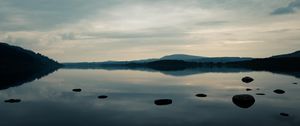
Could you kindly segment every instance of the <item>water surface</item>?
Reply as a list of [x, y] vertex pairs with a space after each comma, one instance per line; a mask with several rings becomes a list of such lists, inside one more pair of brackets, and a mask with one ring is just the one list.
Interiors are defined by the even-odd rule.
[[[147, 125], [151, 126], [156, 125], [189, 126], [210, 125], [214, 126], [225, 125], [247, 125], [251, 126], [255, 125], [266, 126], [274, 125], [279, 126], [298, 126], [300, 123], [300, 84], [292, 84], [300, 81], [299, 79], [292, 76], [283, 75], [266, 72], [258, 72], [210, 73], [204, 73], [185, 76], [173, 76], [164, 74], [157, 72], [149, 72], [125, 70], [113, 70], [115, 71], [98, 70], [60, 69], [60, 70], [38, 80], [15, 87], [4, 90], [0, 90], [0, 124], [2, 126], [18, 126], [22, 125], [37, 126], [70, 125], [79, 126], [86, 125], [90, 126], [109, 125]], [[248, 108], [242, 108], [232, 102], [232, 97], [241, 94], [245, 94], [252, 95], [255, 99], [255, 103]], [[153, 104], [156, 99], [172, 99], [172, 104], [160, 106]], [[250, 76], [255, 79], [252, 83], [246, 84], [240, 80], [245, 76]], [[23, 100], [19, 103], [5, 103], [4, 100], [15, 98]], [[284, 95], [272, 92], [276, 89], [281, 89], [285, 91]], [[208, 97], [196, 97], [195, 94], [204, 93]], [[104, 99], [98, 99], [99, 94], [109, 96]], [[82, 92], [72, 92], [76, 88], [81, 88]], [[288, 117], [281, 116], [280, 113], [289, 113]], [[255, 93], [262, 93], [267, 94], [260, 96]], [[253, 89], [250, 91], [246, 91], [247, 88]]]

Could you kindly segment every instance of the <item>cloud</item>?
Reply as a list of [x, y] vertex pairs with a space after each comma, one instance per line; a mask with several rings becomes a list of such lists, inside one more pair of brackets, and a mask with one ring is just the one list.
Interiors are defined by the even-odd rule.
[[152, 38], [150, 39], [157, 38], [163, 38], [174, 37], [178, 37], [185, 36], [187, 33], [175, 31], [144, 31], [126, 32], [117, 32], [119, 31], [106, 32], [102, 31], [104, 32], [92, 32], [74, 33], [67, 33], [61, 34], [63, 40], [76, 40], [95, 39], [143, 39]]
[[101, 1], [95, 0], [25, 0], [27, 1], [11, 0], [8, 1], [4, 0], [0, 0], [1, 4], [0, 5], [0, 13], [1, 21], [0, 25], [1, 31], [47, 31], [61, 27], [64, 25], [78, 22], [83, 19], [87, 20], [94, 17], [96, 15], [105, 11], [105, 9], [112, 7], [117, 0], [111, 1], [105, 0]]
[[225, 44], [245, 44], [252, 43], [250, 44], [255, 43], [262, 43], [265, 41], [255, 40], [229, 40], [222, 42]]
[[[118, 60], [136, 59], [148, 57], [159, 57], [166, 54], [177, 53], [184, 53], [214, 56], [236, 56], [237, 53], [241, 56], [257, 56], [262, 57], [263, 53], [259, 54], [254, 52], [260, 52], [259, 47], [254, 46], [258, 44], [262, 47], [269, 47], [273, 49], [283, 48], [287, 50], [298, 47], [291, 44], [298, 40], [299, 32], [300, 25], [298, 21], [300, 18], [296, 15], [292, 15], [287, 18], [283, 16], [276, 16], [269, 15], [275, 8], [282, 7], [281, 13], [288, 11], [283, 8], [293, 8], [289, 10], [296, 12], [298, 7], [298, 2], [290, 2], [291, 0], [213, 0], [190, 0], [188, 1], [176, 0], [65, 0], [0, 0], [0, 40], [12, 44], [20, 46], [40, 52], [45, 55], [60, 61], [94, 61], [109, 60], [113, 59]], [[285, 43], [278, 47], [278, 42]], [[250, 45], [253, 47], [244, 47], [244, 45]], [[218, 53], [221, 49], [225, 53]]]
[[230, 22], [226, 21], [206, 21], [204, 22], [200, 22], [196, 23], [196, 25], [201, 26], [218, 26], [223, 25]]
[[275, 10], [270, 14], [274, 15], [278, 15], [287, 14], [295, 13], [294, 7], [282, 7], [284, 8], [279, 8]]
[[285, 7], [278, 8], [276, 9], [272, 12], [271, 11], [271, 15], [280, 15], [287, 14], [291, 14], [296, 12], [296, 10], [300, 8], [300, 0], [296, 0], [290, 3]]

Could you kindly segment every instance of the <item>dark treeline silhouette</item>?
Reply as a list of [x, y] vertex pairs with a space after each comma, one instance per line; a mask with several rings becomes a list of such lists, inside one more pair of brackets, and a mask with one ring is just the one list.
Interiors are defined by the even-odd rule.
[[223, 67], [222, 64], [224, 63], [215, 63], [211, 62], [207, 63], [195, 62], [189, 62], [182, 60], [155, 60], [157, 61], [145, 62], [128, 62], [108, 63], [104, 63], [98, 62], [100, 63], [95, 62], [89, 63], [66, 63], [64, 64], [64, 68], [73, 69], [71, 68], [88, 69], [103, 69], [101, 68], [110, 69], [144, 69], [151, 70], [172, 71], [189, 69], [193, 68], [206, 67], [206, 68], [213, 67]]
[[141, 67], [150, 68], [156, 70], [161, 70], [165, 71], [172, 70], [181, 70], [194, 68], [201, 67], [209, 67], [207, 68], [214, 67], [212, 68], [221, 67], [219, 68], [226, 67], [245, 68], [253, 70], [279, 71], [300, 71], [300, 66], [297, 64], [300, 64], [300, 58], [265, 58], [263, 59], [255, 59], [247, 61], [231, 62], [225, 63], [203, 62], [189, 62], [181, 60], [160, 60], [151, 62], [143, 63], [128, 62], [124, 63], [112, 64], [90, 63], [78, 63], [71, 64], [73, 63], [65, 64], [66, 69], [67, 68], [107, 68], [112, 67], [119, 68], [117, 67], [122, 68], [124, 67], [132, 69]]
[[130, 67], [128, 68], [137, 67], [144, 67], [149, 68], [160, 71], [176, 71], [189, 69], [206, 68], [211, 68], [209, 69], [218, 68], [216, 69], [233, 68], [246, 69], [256, 71], [268, 71], [276, 73], [288, 73], [293, 74], [298, 77], [299, 77], [298, 72], [300, 72], [300, 58], [266, 58], [264, 59], [255, 59], [247, 61], [232, 62], [224, 63], [214, 63], [210, 62], [206, 63], [193, 62], [189, 62], [178, 60], [164, 60], [151, 62], [143, 64], [125, 64], [123, 65]]
[[173, 71], [179, 72], [180, 71], [184, 71], [178, 74], [179, 75], [187, 75], [200, 73], [207, 72], [225, 72], [232, 71], [236, 72], [249, 71], [266, 71], [294, 76], [299, 78], [300, 76], [299, 71], [300, 73], [300, 51], [292, 53], [288, 54], [280, 55], [267, 58], [259, 58], [248, 60], [232, 62], [196, 62], [180, 60], [158, 60], [146, 62], [123, 61], [113, 62], [104, 62], [82, 63], [68, 63], [64, 64], [66, 68], [73, 69], [71, 68], [88, 69], [105, 69], [110, 70], [123, 69], [127, 69], [149, 71], [158, 71], [162, 73], [167, 74], [176, 75]]
[[157, 60], [159, 61], [155, 61], [146, 63], [136, 63], [130, 64], [132, 63], [126, 64], [126, 65], [130, 67], [145, 67], [150, 68], [155, 70], [170, 71], [182, 70], [190, 68], [198, 67], [199, 65], [199, 63], [193, 62], [188, 62], [181, 60]]
[[48, 74], [52, 72], [61, 67], [62, 67], [62, 65], [55, 61], [49, 58], [38, 53], [15, 46], [12, 46], [5, 43], [0, 43], [0, 89], [4, 89], [22, 84], [26, 82], [32, 81]]
[[225, 63], [225, 65], [235, 67], [239, 67], [248, 68], [254, 70], [258, 70], [275, 71], [291, 71], [289, 72], [296, 71], [300, 71], [300, 58], [266, 58], [262, 59], [255, 59], [248, 61], [233, 62], [229, 63]]
[[[96, 62], [70, 63], [65, 63], [65, 68], [102, 68], [117, 67], [122, 68], [126, 67], [130, 69], [143, 67], [150, 68], [157, 70], [180, 70], [193, 68], [200, 67], [241, 67], [249, 69], [258, 70], [265, 70], [296, 71], [300, 71], [299, 65], [300, 55], [300, 51], [298, 51], [293, 53], [274, 56], [267, 58], [241, 58], [237, 57], [233, 58], [227, 57], [220, 57], [215, 61], [216, 57], [198, 57], [201, 59], [193, 59], [197, 56], [185, 55], [172, 55], [163, 57], [159, 59], [140, 60], [128, 61], [118, 61]], [[201, 60], [203, 58], [206, 60]]]

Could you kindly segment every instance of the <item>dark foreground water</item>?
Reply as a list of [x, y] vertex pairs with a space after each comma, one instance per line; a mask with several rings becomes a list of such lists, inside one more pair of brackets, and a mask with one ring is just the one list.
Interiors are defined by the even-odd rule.
[[[0, 126], [73, 126], [100, 126], [113, 125], [118, 126], [125, 125], [132, 126], [136, 125], [163, 126], [167, 125], [174, 126], [221, 126], [219, 125], [233, 126], [300, 126], [300, 84], [293, 84], [295, 82], [299, 83], [300, 80], [294, 77], [266, 72], [216, 73], [205, 73], [186, 76], [173, 76], [167, 75], [157, 72], [147, 72], [124, 70], [109, 71], [103, 70], [74, 70], [62, 69], [41, 79], [15, 87], [4, 90], [0, 90]], [[232, 98], [236, 95], [245, 94], [251, 95], [255, 99], [255, 103], [247, 103], [247, 100], [234, 103]], [[158, 99], [172, 99], [172, 104], [159, 106], [153, 103]], [[247, 84], [240, 81], [243, 76], [252, 76], [255, 80], [251, 83]], [[21, 102], [15, 103], [11, 103], [3, 102], [8, 99], [21, 99]], [[277, 89], [281, 89], [286, 92], [282, 94], [277, 94], [272, 91]], [[203, 93], [208, 97], [197, 97], [194, 95]], [[72, 92], [76, 88], [81, 88], [82, 92]], [[99, 95], [106, 95], [108, 98], [98, 99]], [[266, 95], [257, 95], [257, 93], [263, 93]], [[252, 91], [245, 91], [248, 87]]]

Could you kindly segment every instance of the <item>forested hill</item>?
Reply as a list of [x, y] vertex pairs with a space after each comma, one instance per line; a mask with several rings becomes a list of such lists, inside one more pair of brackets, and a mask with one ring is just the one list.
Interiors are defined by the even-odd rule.
[[0, 89], [4, 89], [12, 86], [16, 86], [36, 79], [46, 75], [52, 72], [61, 67], [62, 67], [62, 65], [55, 61], [47, 57], [29, 50], [24, 49], [20, 47], [14, 46], [4, 43], [0, 43]]

